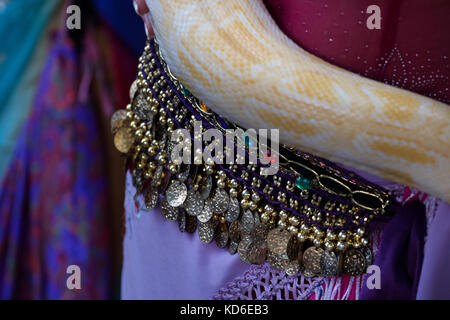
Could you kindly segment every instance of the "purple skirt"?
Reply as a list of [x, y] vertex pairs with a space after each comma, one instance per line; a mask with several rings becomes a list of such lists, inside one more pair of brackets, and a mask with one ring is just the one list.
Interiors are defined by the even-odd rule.
[[411, 192], [405, 197], [404, 187], [370, 175], [358, 172], [363, 177], [393, 191], [399, 201], [405, 204], [412, 199], [420, 199], [424, 204], [418, 210], [413, 206], [405, 206], [404, 210], [388, 223], [374, 228], [371, 236], [376, 257], [374, 264], [381, 267], [381, 288], [369, 290], [366, 285], [368, 276], [319, 277], [305, 278], [300, 274], [296, 276], [288, 276], [282, 271], [273, 270], [267, 263], [259, 266], [249, 265], [241, 261], [237, 255], [230, 255], [226, 250], [220, 249], [213, 243], [206, 245], [199, 240], [197, 234], [181, 233], [176, 223], [168, 223], [161, 214], [159, 208], [149, 211], [144, 210], [142, 198], [134, 199], [135, 189], [132, 184], [130, 174], [127, 174], [125, 207], [126, 213], [126, 232], [124, 240], [124, 257], [122, 275], [122, 299], [321, 299], [446, 299], [450, 298], [450, 253], [444, 248], [450, 239], [450, 205], [433, 197], [424, 195], [419, 192]]

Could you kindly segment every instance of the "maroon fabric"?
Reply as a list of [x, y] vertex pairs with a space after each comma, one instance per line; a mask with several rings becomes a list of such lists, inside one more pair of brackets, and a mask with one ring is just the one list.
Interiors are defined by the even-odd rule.
[[[446, 0], [325, 0], [264, 0], [269, 11], [284, 33], [301, 47], [329, 62], [367, 77], [419, 93], [439, 100], [446, 103], [450, 103], [449, 79], [450, 75], [450, 1]], [[370, 14], [366, 13], [367, 8], [375, 3], [381, 10], [381, 30], [371, 30], [367, 28], [366, 22]]]

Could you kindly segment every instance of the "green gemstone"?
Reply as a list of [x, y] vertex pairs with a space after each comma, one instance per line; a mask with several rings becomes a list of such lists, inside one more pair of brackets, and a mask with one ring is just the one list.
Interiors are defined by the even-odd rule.
[[301, 176], [299, 176], [295, 181], [295, 183], [296, 187], [302, 190], [307, 190], [311, 188], [312, 186], [312, 182], [311, 180]]
[[183, 95], [188, 96], [192, 95], [191, 94], [189, 90], [184, 87], [182, 87], [182, 91]]
[[246, 146], [249, 147], [253, 147], [254, 145], [254, 144], [250, 137], [246, 135], [244, 134], [246, 133], [242, 134], [242, 139], [243, 137]]

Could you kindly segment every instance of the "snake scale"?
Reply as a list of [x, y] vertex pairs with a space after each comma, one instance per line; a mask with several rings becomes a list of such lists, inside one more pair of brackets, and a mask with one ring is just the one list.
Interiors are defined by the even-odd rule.
[[330, 64], [300, 48], [280, 30], [260, 0], [145, 0], [150, 9], [149, 16], [163, 54], [174, 75], [192, 92], [216, 112], [246, 128], [280, 128], [280, 140], [299, 149], [357, 169], [371, 173], [392, 181], [414, 187], [450, 202], [450, 109], [448, 105], [420, 95], [363, 77]]

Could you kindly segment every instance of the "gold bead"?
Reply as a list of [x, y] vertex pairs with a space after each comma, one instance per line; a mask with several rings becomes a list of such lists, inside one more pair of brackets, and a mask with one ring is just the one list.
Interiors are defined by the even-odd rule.
[[301, 226], [301, 228], [300, 228], [303, 233], [307, 234], [309, 231], [309, 225], [305, 223], [304, 222]]
[[334, 246], [335, 247], [333, 243], [329, 241], [325, 241], [324, 246], [326, 250], [330, 251], [334, 250]]
[[323, 231], [319, 230], [321, 229], [316, 229], [314, 233], [316, 238], [320, 238], [323, 237]]
[[256, 203], [260, 201], [260, 197], [258, 193], [254, 192], [252, 194], [252, 200]]
[[145, 167], [145, 163], [143, 162], [138, 162], [137, 166], [139, 169], [143, 169]]
[[317, 238], [313, 240], [313, 242], [314, 246], [319, 247], [322, 245], [322, 241], [321, 239], [317, 239]]
[[307, 238], [305, 234], [301, 232], [300, 231], [297, 235], [297, 239], [301, 242], [303, 242], [307, 240]]
[[333, 231], [329, 230], [327, 230], [327, 239], [331, 240], [335, 240], [336, 239], [336, 235]]
[[298, 217], [294, 216], [291, 216], [289, 219], [290, 224], [294, 226], [298, 226], [299, 225], [299, 221]]
[[157, 166], [155, 163], [155, 162], [152, 161], [148, 163], [148, 166], [150, 170], [155, 170]]
[[264, 222], [268, 222], [270, 219], [270, 217], [268, 213], [262, 213], [261, 216], [261, 221]]
[[149, 139], [146, 137], [145, 137], [141, 139], [141, 143], [143, 147], [148, 148], [149, 144]]
[[223, 189], [221, 188], [225, 188], [225, 184], [226, 185], [224, 180], [222, 179], [221, 179], [217, 181], [217, 187]]
[[285, 210], [281, 210], [279, 214], [280, 219], [283, 220], [287, 219], [288, 215], [286, 211]]
[[356, 234], [358, 237], [362, 237], [363, 236], [365, 232], [364, 228], [360, 227], [362, 228], [358, 228], [356, 232]]
[[210, 175], [214, 174], [214, 170], [213, 166], [206, 166], [205, 168], [206, 174]]
[[369, 242], [367, 238], [362, 238], [361, 241], [361, 245], [364, 246], [368, 246]]
[[340, 251], [342, 251], [346, 249], [346, 243], [342, 242], [343, 241], [338, 241], [336, 245], [336, 249]]
[[221, 169], [218, 173], [218, 176], [223, 179], [225, 179], [227, 177], [225, 172], [222, 170]]
[[233, 188], [237, 188], [238, 186], [239, 185], [237, 180], [235, 179], [231, 179], [230, 183], [230, 187]]
[[148, 158], [148, 156], [144, 153], [143, 152], [140, 156], [140, 158], [142, 161], [146, 161]]
[[152, 146], [148, 148], [148, 153], [151, 157], [152, 156], [156, 155], [157, 149], [155, 146]]
[[159, 142], [156, 140], [152, 140], [151, 145], [158, 149], [159, 147]]
[[338, 235], [338, 236], [341, 241], [345, 241], [347, 238], [347, 233], [344, 231], [340, 231]]
[[242, 199], [240, 203], [240, 204], [243, 209], [247, 209], [249, 206], [249, 201], [245, 199]]
[[298, 230], [299, 229], [294, 226], [289, 226], [288, 229], [289, 232], [293, 234], [297, 234]]
[[143, 136], [143, 131], [141, 129], [137, 129], [139, 130], [136, 130], [135, 134], [138, 138], [142, 138]]
[[162, 153], [158, 155], [157, 158], [158, 163], [162, 165], [166, 163], [166, 158], [164, 154]]
[[149, 179], [153, 176], [152, 175], [151, 171], [145, 171], [144, 173], [144, 177], [145, 179]]
[[265, 204], [264, 211], [268, 213], [272, 213], [274, 211], [273, 207], [267, 204], [266, 206]]
[[170, 164], [168, 168], [170, 173], [173, 174], [174, 174], [178, 173], [178, 169], [177, 165], [172, 163], [173, 164]]
[[286, 228], [286, 223], [284, 221], [280, 220], [278, 222], [278, 226], [282, 228]]

